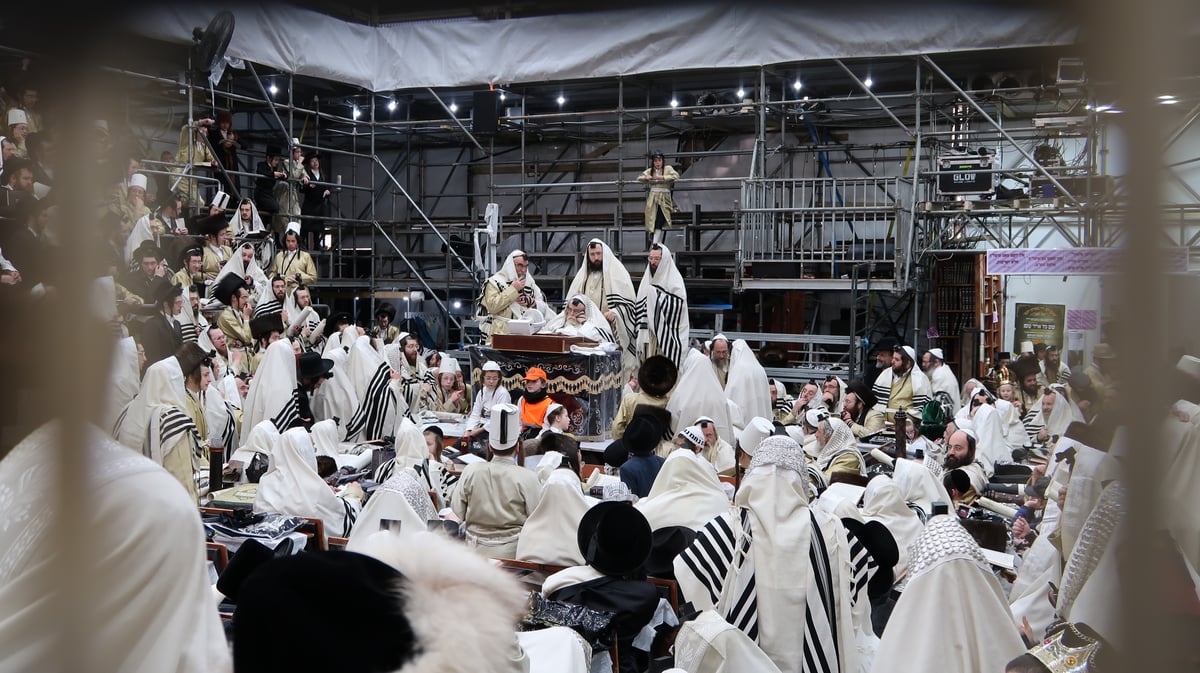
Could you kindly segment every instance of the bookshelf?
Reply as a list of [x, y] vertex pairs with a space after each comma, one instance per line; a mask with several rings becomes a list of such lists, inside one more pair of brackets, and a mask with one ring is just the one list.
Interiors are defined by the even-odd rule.
[[[981, 377], [990, 369], [992, 353], [1000, 346], [1003, 321], [1003, 290], [1001, 276], [986, 275], [986, 260], [983, 255], [972, 254], [955, 256], [935, 262], [933, 290], [934, 323], [939, 336], [932, 340], [932, 346], [943, 348], [946, 362], [962, 381], [972, 376]], [[978, 358], [979, 372], [963, 372], [962, 336], [964, 331], [979, 331], [982, 351]], [[975, 362], [975, 357], [968, 357], [967, 362]]]

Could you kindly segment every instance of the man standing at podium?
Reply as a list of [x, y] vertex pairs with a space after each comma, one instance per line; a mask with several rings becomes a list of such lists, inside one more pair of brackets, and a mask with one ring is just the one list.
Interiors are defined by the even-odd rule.
[[536, 332], [553, 314], [546, 303], [544, 295], [528, 271], [529, 261], [525, 252], [518, 249], [511, 252], [498, 272], [486, 280], [479, 308], [480, 330], [488, 336], [489, 346], [492, 334], [509, 334], [508, 320], [527, 319], [533, 324], [529, 333]]
[[635, 309], [637, 296], [629, 273], [607, 245], [599, 239], [590, 239], [586, 249], [586, 259], [575, 276], [566, 295], [572, 297], [578, 294], [585, 294], [599, 308], [608, 322], [608, 327], [623, 351], [622, 364], [624, 370], [631, 371], [637, 366], [637, 357], [634, 346], [637, 337]]

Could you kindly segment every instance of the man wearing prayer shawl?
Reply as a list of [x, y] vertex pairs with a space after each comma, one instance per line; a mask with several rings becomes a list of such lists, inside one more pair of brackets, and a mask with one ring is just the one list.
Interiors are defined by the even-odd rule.
[[427, 406], [435, 412], [460, 414], [464, 416], [470, 414], [472, 402], [471, 387], [464, 381], [460, 383], [459, 376], [461, 372], [458, 362], [444, 353], [437, 370], [437, 380], [428, 397]]
[[639, 360], [643, 362], [649, 357], [658, 354], [664, 355], [678, 366], [682, 365], [689, 339], [690, 326], [687, 303], [687, 293], [682, 276], [676, 267], [671, 252], [665, 245], [657, 244], [650, 247], [647, 265], [638, 289], [637, 302], [638, 317], [637, 348]]
[[898, 345], [894, 348], [891, 368], [881, 372], [874, 382], [872, 390], [878, 400], [879, 410], [884, 413], [889, 421], [894, 420], [894, 410], [911, 407], [920, 408], [933, 396], [929, 380], [924, 373], [915, 364], [915, 350], [910, 346], [902, 346]]
[[113, 436], [119, 441], [161, 465], [184, 486], [194, 503], [198, 500], [200, 493], [197, 476], [204, 459], [201, 439], [197, 427], [184, 409], [184, 377], [178, 360], [172, 356], [152, 364], [147, 368], [138, 396], [128, 405], [115, 424]]
[[732, 344], [729, 362], [729, 370], [724, 383], [725, 394], [740, 410], [742, 418], [767, 417], [771, 416], [770, 384], [764, 368], [759, 362], [755, 353], [743, 339], [737, 339]]
[[491, 335], [508, 333], [508, 320], [529, 320], [535, 329], [540, 328], [552, 314], [546, 302], [545, 297], [532, 275], [528, 273], [529, 259], [524, 251], [517, 249], [510, 253], [498, 272], [486, 280], [479, 304], [480, 312], [480, 330], [488, 336], [489, 345]]
[[539, 332], [545, 334], [562, 334], [581, 337], [600, 343], [616, 343], [616, 339], [599, 309], [585, 294], [570, 295], [562, 311], [546, 322]]
[[[579, 477], [569, 469], [552, 469], [543, 486], [540, 501], [523, 526], [517, 543], [516, 560], [555, 565], [577, 566], [585, 563], [575, 538], [581, 520], [586, 512], [599, 501], [583, 494]], [[547, 461], [545, 456], [539, 467]]]
[[403, 399], [403, 406], [407, 414], [415, 418], [424, 407], [428, 394], [432, 391], [435, 384], [435, 372], [427, 366], [425, 360], [420, 354], [420, 343], [413, 334], [404, 333], [394, 342], [385, 346], [383, 350], [384, 357], [392, 371], [397, 374], [396, 382]]
[[673, 561], [682, 596], [700, 610], [712, 609], [756, 642], [781, 671], [823, 671], [849, 673], [858, 671], [852, 608], [856, 600], [867, 601], [865, 587], [874, 567], [866, 548], [833, 516], [810, 506], [805, 484], [806, 460], [798, 444], [787, 436], [771, 436], [760, 442], [735, 498], [735, 508], [707, 523], [697, 534], [695, 541]]
[[926, 354], [928, 365], [924, 370], [929, 380], [932, 393], [944, 392], [953, 404], [953, 408], [956, 412], [962, 405], [958, 380], [953, 371], [945, 364], [943, 350], [939, 348], [931, 348]]
[[674, 526], [683, 526], [693, 529], [698, 529], [708, 522], [724, 513], [730, 508], [729, 501], [711, 464], [698, 455], [687, 449], [677, 449], [670, 454], [660, 469], [648, 494], [634, 505], [646, 518], [653, 530]]
[[393, 370], [384, 357], [372, 348], [369, 338], [360, 336], [355, 339], [348, 354], [348, 376], [354, 383], [358, 405], [353, 415], [346, 424], [345, 441], [367, 441], [391, 435], [398, 416], [403, 416], [407, 411], [405, 398], [401, 390], [401, 374]]
[[295, 427], [283, 433], [273, 449], [268, 471], [261, 477], [254, 505], [254, 512], [274, 512], [295, 516], [319, 518], [324, 522], [326, 536], [349, 537], [361, 506], [362, 488], [355, 482], [346, 486], [344, 495], [335, 494], [316, 471], [316, 458], [313, 441], [308, 431], [301, 427]]
[[586, 247], [584, 263], [577, 272], [565, 296], [586, 295], [597, 306], [605, 319], [600, 325], [610, 330], [622, 351], [622, 366], [625, 371], [632, 371], [637, 365], [636, 342], [637, 338], [636, 291], [627, 270], [605, 242], [599, 239], [591, 239]]
[[637, 373], [638, 389], [623, 396], [611, 429], [613, 439], [620, 439], [633, 416], [636, 408], [643, 405], [666, 408], [672, 392], [675, 388], [679, 372], [677, 366], [665, 356], [651, 356], [640, 366]]
[[408, 467], [398, 471], [373, 491], [371, 497], [358, 515], [350, 535], [350, 544], [359, 545], [368, 536], [380, 530], [380, 524], [383, 519], [401, 521], [399, 533], [406, 536], [415, 532], [428, 530], [427, 522], [440, 520], [423, 481], [412, 468]]
[[59, 575], [66, 547], [56, 526], [64, 483], [52, 477], [61, 473], [59, 443], [62, 423], [51, 421], [29, 434], [0, 461], [0, 492], [5, 493], [0, 512], [0, 655], [0, 667], [7, 671], [46, 671], [64, 640], [60, 607], [69, 603], [79, 623], [88, 625], [82, 641], [71, 641], [89, 670], [131, 673], [221, 673], [231, 670], [230, 654], [209, 581], [204, 552], [204, 532], [196, 510], [196, 500], [179, 487], [178, 479], [151, 460], [110, 439], [91, 425], [84, 426], [80, 443], [71, 447], [71, 456], [82, 471], [71, 497], [87, 504], [77, 512], [84, 519], [74, 522], [101, 544], [79, 546], [80, 556], [69, 561], [86, 569], [89, 596], [60, 597], [67, 585]]
[[816, 464], [828, 483], [836, 472], [865, 476], [865, 466], [855, 438], [847, 425], [839, 418], [829, 416], [820, 421], [816, 435], [819, 448]]
[[977, 543], [953, 515], [939, 515], [931, 518], [910, 552], [908, 577], [876, 652], [872, 673], [908, 673], [916, 671], [1004, 671], [1007, 663], [1026, 649], [1009, 612], [1002, 588], [984, 558]]
[[712, 465], [718, 474], [732, 476], [736, 461], [734, 448], [731, 444], [718, 434], [715, 421], [709, 417], [703, 416], [695, 420], [694, 425], [700, 428], [704, 436], [704, 445], [699, 455], [705, 460]]
[[689, 349], [683, 366], [680, 371], [679, 380], [666, 407], [671, 414], [674, 425], [672, 434], [682, 428], [693, 419], [707, 417], [715, 423], [717, 436], [732, 437], [735, 431], [731, 418], [730, 401], [717, 381], [716, 376], [706, 357], [694, 349]]
[[299, 402], [296, 394], [297, 382], [297, 365], [291, 342], [281, 339], [268, 346], [257, 372], [251, 381], [250, 388], [243, 405], [242, 442], [247, 441], [250, 432], [261, 420], [269, 420], [278, 428], [290, 428], [299, 418]]

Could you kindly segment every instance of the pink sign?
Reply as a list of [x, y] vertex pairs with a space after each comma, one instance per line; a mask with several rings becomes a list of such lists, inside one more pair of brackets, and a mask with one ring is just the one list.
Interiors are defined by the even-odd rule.
[[[1070, 275], [1097, 275], [1121, 273], [1122, 248], [1023, 249], [993, 249], [986, 252], [987, 271], [988, 275]], [[1167, 249], [1164, 271], [1168, 273], [1186, 273], [1188, 266], [1188, 248], [1177, 247]]]

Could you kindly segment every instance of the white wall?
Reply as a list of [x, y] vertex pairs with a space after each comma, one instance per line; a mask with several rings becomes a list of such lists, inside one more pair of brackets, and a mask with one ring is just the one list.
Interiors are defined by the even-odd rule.
[[[1007, 276], [1005, 286], [1005, 313], [1003, 321], [1003, 348], [1016, 356], [1019, 344], [1013, 343], [1015, 304], [1023, 303], [1063, 304], [1069, 310], [1094, 310], [1098, 312], [1097, 329], [1084, 331], [1085, 349], [1083, 363], [1090, 362], [1091, 349], [1101, 340], [1099, 326], [1107, 318], [1102, 287], [1105, 280], [1098, 276], [1056, 276], [1029, 275], [1025, 276]], [[1069, 344], [1061, 344], [1064, 352]]]

